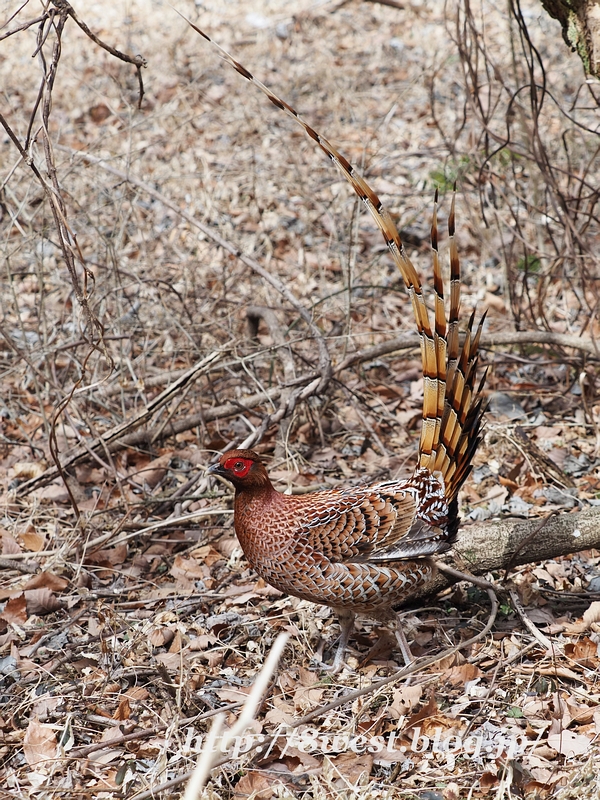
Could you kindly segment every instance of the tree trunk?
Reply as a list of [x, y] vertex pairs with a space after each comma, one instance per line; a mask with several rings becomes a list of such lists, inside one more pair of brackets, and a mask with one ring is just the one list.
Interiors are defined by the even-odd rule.
[[573, 51], [577, 51], [583, 63], [586, 74], [600, 77], [600, 0], [540, 0], [543, 6], [549, 15], [560, 22], [564, 41]]

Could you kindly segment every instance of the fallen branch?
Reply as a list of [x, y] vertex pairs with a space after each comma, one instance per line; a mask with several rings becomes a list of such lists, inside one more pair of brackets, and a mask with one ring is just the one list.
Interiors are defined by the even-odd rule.
[[[600, 349], [595, 341], [591, 339], [585, 339], [577, 336], [546, 331], [520, 331], [516, 332], [483, 333], [480, 340], [480, 348], [486, 349], [506, 345], [514, 346], [519, 345], [535, 344], [574, 349], [584, 352], [593, 357], [600, 358]], [[357, 364], [373, 360], [397, 351], [411, 348], [418, 349], [419, 344], [418, 335], [414, 334], [403, 334], [348, 356], [343, 362], [336, 367], [335, 372], [341, 371]]]
[[[212, 352], [198, 362], [181, 377], [150, 402], [145, 409], [133, 418], [122, 423], [86, 445], [77, 449], [61, 463], [62, 470], [67, 470], [89, 457], [90, 452], [106, 449], [110, 450], [110, 446], [123, 437], [130, 431], [146, 423], [156, 411], [162, 407], [173, 398], [188, 384], [202, 375], [222, 356], [224, 351], [220, 350]], [[59, 471], [56, 466], [46, 470], [38, 476], [25, 482], [18, 487], [17, 494], [23, 496], [58, 477]]]
[[[241, 700], [191, 717], [179, 719], [175, 721], [171, 720], [167, 723], [154, 721], [151, 729], [141, 729], [110, 740], [110, 747], [113, 748], [123, 744], [153, 737], [159, 732], [165, 731], [173, 726], [177, 729], [186, 728], [196, 723], [215, 716], [220, 713], [222, 714], [236, 709], [244, 704]], [[68, 752], [68, 759], [84, 758], [95, 752], [106, 749], [108, 744], [105, 740], [93, 744], [76, 748]]]
[[[172, 421], [161, 430], [161, 438], [172, 437], [206, 423], [236, 415], [245, 410], [249, 411], [267, 403], [276, 403], [289, 386], [283, 385], [249, 395], [242, 399], [207, 408], [196, 414]], [[575, 337], [545, 332], [528, 331], [514, 333], [490, 335], [481, 339], [481, 347], [489, 347], [501, 344], [553, 344], [578, 348], [585, 352], [596, 353], [593, 340], [583, 340]], [[149, 443], [153, 439], [154, 431], [146, 429], [138, 430], [149, 417], [145, 411], [132, 420], [125, 422], [105, 433], [103, 437], [104, 444], [111, 453], [127, 447], [138, 447]], [[333, 375], [337, 376], [344, 370], [360, 363], [368, 362], [393, 352], [410, 349], [419, 349], [417, 334], [405, 334], [351, 355], [333, 369]], [[315, 372], [295, 379], [294, 384], [302, 386], [302, 390], [293, 398], [295, 403], [318, 390], [319, 374]], [[59, 474], [54, 467], [19, 487], [17, 494], [22, 496], [54, 480]], [[169, 377], [180, 376], [165, 392], [170, 398], [174, 387], [182, 387], [181, 381], [189, 375], [189, 371], [168, 373], [148, 379], [147, 385], [160, 385]], [[65, 455], [62, 467], [66, 470], [83, 461], [89, 454], [88, 449], [79, 448]], [[288, 408], [282, 404], [274, 417], [269, 417], [269, 424], [274, 424], [282, 418], [282, 408]], [[96, 450], [100, 448], [100, 441], [90, 442], [89, 448]], [[82, 387], [79, 392], [86, 392], [91, 387]]]
[[510, 589], [509, 594], [514, 610], [516, 611], [525, 627], [526, 627], [537, 642], [547, 651], [553, 656], [560, 652], [559, 648], [553, 644], [551, 640], [542, 633], [528, 616], [524, 607], [515, 589]]
[[[547, 520], [541, 530], [539, 519], [525, 520], [505, 519], [465, 525], [460, 529], [455, 547], [457, 567], [462, 559], [466, 570], [476, 575], [483, 575], [492, 572], [504, 571], [509, 565], [516, 566], [544, 561], [588, 549], [600, 549], [600, 508], [592, 507], [577, 513], [563, 513]], [[439, 574], [427, 588], [414, 595], [411, 601], [421, 603], [423, 598], [442, 591], [455, 583], [456, 579], [446, 574]], [[538, 536], [531, 535], [538, 529]]]
[[[2, 557], [0, 560], [0, 569], [12, 569], [25, 574], [36, 574], [40, 568], [39, 562], [28, 562], [20, 563], [8, 557]], [[26, 556], [31, 557], [30, 552]]]

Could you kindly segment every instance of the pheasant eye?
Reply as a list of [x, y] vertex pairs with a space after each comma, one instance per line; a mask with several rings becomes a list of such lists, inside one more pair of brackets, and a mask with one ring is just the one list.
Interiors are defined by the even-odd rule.
[[245, 477], [248, 473], [252, 465], [252, 461], [249, 459], [241, 459], [229, 458], [224, 465], [225, 469], [231, 471], [238, 477]]

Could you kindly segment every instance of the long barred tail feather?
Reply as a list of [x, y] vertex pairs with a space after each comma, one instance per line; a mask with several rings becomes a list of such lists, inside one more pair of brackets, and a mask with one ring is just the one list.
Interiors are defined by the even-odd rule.
[[435, 375], [429, 375], [424, 371], [423, 391], [424, 395], [421, 433], [419, 448], [419, 466], [433, 471], [439, 446], [440, 428], [444, 410], [447, 372], [447, 325], [444, 301], [444, 284], [441, 270], [438, 246], [438, 193], [436, 189], [432, 218], [431, 237], [434, 295], [434, 330], [433, 335], [436, 358]]
[[[419, 466], [441, 473], [444, 479], [446, 499], [453, 508], [450, 514], [451, 519], [456, 516], [456, 500], [459, 490], [470, 472], [472, 459], [481, 438], [480, 432], [485, 406], [482, 395], [486, 374], [475, 393], [474, 386], [477, 371], [479, 342], [486, 313], [482, 317], [473, 336], [474, 311], [470, 318], [462, 348], [459, 344], [459, 323], [461, 296], [461, 279], [460, 262], [455, 237], [455, 187], [448, 222], [450, 245], [450, 304], [448, 318], [446, 323], [443, 286], [438, 247], [437, 207], [438, 195], [436, 190], [432, 220], [431, 239], [435, 304], [435, 318], [434, 341], [437, 358], [437, 391], [431, 383], [424, 379], [424, 406], [419, 455]], [[432, 413], [435, 405], [436, 413]]]
[[472, 458], [480, 440], [480, 433], [485, 406], [481, 394], [485, 379], [484, 375], [476, 392], [474, 388], [478, 358], [478, 347], [485, 313], [473, 335], [473, 314], [469, 322], [463, 346], [459, 347], [460, 288], [461, 284], [460, 263], [455, 237], [455, 192], [453, 196], [448, 223], [450, 243], [450, 297], [448, 320], [445, 311], [443, 284], [438, 247], [437, 211], [438, 195], [436, 190], [431, 233], [434, 286], [434, 323], [432, 327], [419, 276], [404, 248], [396, 225], [377, 195], [343, 155], [324, 137], [315, 130], [287, 103], [281, 99], [191, 21], [184, 17], [190, 26], [217, 49], [222, 58], [247, 80], [261, 90], [275, 106], [296, 121], [337, 167], [367, 208], [380, 230], [395, 264], [401, 273], [411, 301], [421, 345], [424, 384], [423, 415], [419, 449], [419, 466], [432, 472], [437, 471], [443, 476], [452, 525], [458, 525], [456, 510], [458, 492], [470, 472]]

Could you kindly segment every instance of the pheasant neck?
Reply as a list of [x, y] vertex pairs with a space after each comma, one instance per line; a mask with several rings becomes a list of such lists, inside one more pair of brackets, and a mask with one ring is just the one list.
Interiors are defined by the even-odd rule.
[[259, 487], [255, 486], [250, 489], [238, 488], [235, 493], [234, 512], [235, 530], [243, 550], [249, 560], [253, 563], [263, 555], [271, 558], [276, 552], [286, 548], [292, 536], [293, 526], [289, 525], [289, 505], [293, 503], [292, 498], [277, 492], [270, 483]]

